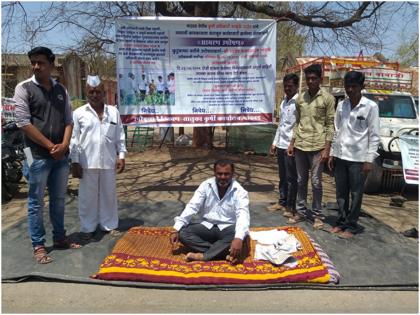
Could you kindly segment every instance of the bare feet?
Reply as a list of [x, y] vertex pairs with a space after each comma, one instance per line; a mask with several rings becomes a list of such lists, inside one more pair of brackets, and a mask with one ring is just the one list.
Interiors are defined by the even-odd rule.
[[187, 262], [194, 261], [204, 261], [204, 257], [203, 253], [196, 253], [190, 252], [186, 254], [186, 260]]
[[333, 227], [330, 231], [330, 232], [335, 234], [343, 232], [343, 231], [340, 227], [336, 226], [337, 227]]
[[229, 255], [228, 256], [227, 254], [226, 259], [231, 265], [234, 265], [238, 263], [238, 259], [233, 257]]
[[339, 233], [338, 232], [338, 237], [340, 238], [347, 239], [351, 238], [355, 235], [354, 234], [348, 231], [343, 231]]

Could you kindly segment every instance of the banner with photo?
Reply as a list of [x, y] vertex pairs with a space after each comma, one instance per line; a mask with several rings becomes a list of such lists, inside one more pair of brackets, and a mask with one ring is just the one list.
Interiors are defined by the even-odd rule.
[[130, 125], [143, 125], [153, 127], [186, 126], [212, 126], [251, 125], [272, 123], [275, 100], [276, 60], [276, 22], [272, 20], [197, 18], [130, 17], [117, 19], [116, 28], [116, 48], [118, 83], [118, 103], [123, 123]]
[[412, 135], [401, 135], [399, 138], [399, 144], [401, 152], [403, 168], [405, 182], [408, 184], [419, 184], [419, 140], [418, 136]]

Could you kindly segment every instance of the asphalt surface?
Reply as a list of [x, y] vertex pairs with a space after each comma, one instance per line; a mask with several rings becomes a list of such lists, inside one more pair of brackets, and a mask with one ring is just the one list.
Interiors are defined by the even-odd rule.
[[15, 284], [2, 284], [2, 313], [9, 313], [322, 313], [418, 313], [418, 292], [412, 291], [367, 291], [293, 290], [243, 291], [207, 291], [161, 290], [67, 283], [26, 282]]
[[[418, 291], [386, 290], [374, 289], [366, 287], [362, 290], [303, 290], [233, 291], [198, 291], [151, 289], [57, 282], [30, 281], [21, 283], [2, 283], [2, 312], [9, 313], [198, 313], [418, 313]], [[126, 172], [118, 177], [118, 192], [120, 202], [150, 202], [159, 207], [161, 200], [170, 200], [185, 203], [191, 198], [193, 190], [181, 188], [198, 185], [204, 178], [211, 176], [211, 167], [215, 159], [221, 156], [233, 159], [237, 166], [237, 178], [242, 184], [257, 187], [272, 187], [251, 192], [249, 197], [254, 201], [275, 201], [277, 196], [276, 187], [278, 182], [276, 162], [274, 158], [253, 156], [231, 155], [219, 151], [194, 150], [190, 152], [163, 147], [162, 150], [149, 150], [143, 153], [129, 154]], [[412, 227], [418, 227], [418, 194], [411, 194], [402, 209], [389, 206], [390, 193], [385, 193], [380, 195], [366, 195], [362, 207], [365, 212], [397, 233]], [[19, 195], [8, 204], [2, 205], [2, 231], [26, 219], [26, 188], [24, 182]], [[330, 178], [324, 177], [324, 202], [334, 201], [334, 187]], [[70, 179], [69, 191], [73, 197], [77, 189], [77, 181]], [[173, 217], [154, 223], [165, 224]], [[418, 241], [412, 239], [408, 241], [418, 245]], [[367, 233], [359, 237], [370, 237]], [[413, 281], [418, 282], [418, 275]]]

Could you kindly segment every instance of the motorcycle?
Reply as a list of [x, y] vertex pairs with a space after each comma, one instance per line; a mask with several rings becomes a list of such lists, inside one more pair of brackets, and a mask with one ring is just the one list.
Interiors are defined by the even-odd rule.
[[23, 174], [22, 170], [23, 166], [23, 160], [25, 159], [23, 151], [24, 146], [22, 133], [13, 121], [2, 125], [2, 153], [1, 151], [2, 161], [1, 163], [2, 167], [2, 202], [11, 200], [18, 190], [19, 186], [18, 184], [22, 178]]

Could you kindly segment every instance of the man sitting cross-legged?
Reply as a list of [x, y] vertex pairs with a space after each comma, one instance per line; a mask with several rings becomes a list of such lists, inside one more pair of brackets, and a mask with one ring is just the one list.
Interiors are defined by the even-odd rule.
[[[242, 251], [244, 238], [248, 235], [250, 222], [248, 192], [233, 178], [234, 166], [232, 162], [224, 160], [219, 160], [214, 165], [214, 177], [204, 181], [198, 188], [180, 216], [175, 217], [174, 232], [170, 235], [170, 240], [173, 245], [179, 241], [184, 245], [195, 251], [187, 253], [186, 258], [187, 261], [207, 261], [217, 259], [225, 259], [233, 264], [237, 263]], [[196, 214], [200, 214], [200, 223], [190, 223], [192, 216]]]

